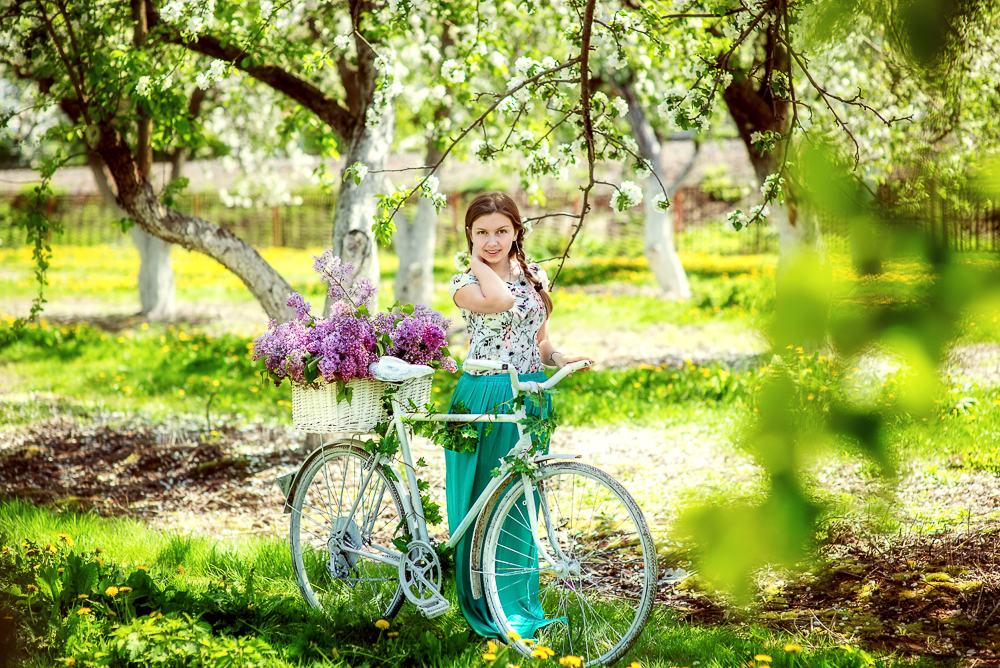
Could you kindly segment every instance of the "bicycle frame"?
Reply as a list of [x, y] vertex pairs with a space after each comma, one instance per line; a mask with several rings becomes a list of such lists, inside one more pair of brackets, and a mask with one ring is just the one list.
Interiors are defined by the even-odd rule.
[[[468, 423], [517, 423], [518, 440], [508, 454], [519, 458], [531, 445], [530, 435], [525, 433], [519, 421], [526, 417], [526, 410], [523, 406], [511, 414], [435, 414], [407, 411], [393, 398], [390, 427], [387, 436], [395, 430], [400, 440], [400, 449], [406, 475], [406, 486], [391, 478], [388, 482], [396, 488], [403, 502], [407, 525], [414, 539], [429, 543], [429, 538], [407, 434], [403, 420]], [[511, 476], [505, 475], [507, 464], [502, 464], [502, 474], [493, 478], [475, 501], [445, 545], [453, 549], [475, 521], [488, 501], [500, 487], [512, 484]], [[506, 364], [493, 363], [480, 360], [474, 363], [481, 369], [508, 370], [516, 397], [521, 391], [534, 391], [550, 388], [571, 372], [588, 365], [583, 362], [565, 366], [545, 383], [519, 382], [517, 372]], [[550, 555], [542, 543], [536, 524], [537, 516], [532, 479], [522, 472], [518, 481], [523, 485], [533, 540], [540, 556], [553, 569], [559, 569], [559, 564], [566, 560], [563, 554]], [[342, 549], [391, 565], [397, 565], [402, 555], [396, 551], [373, 545], [384, 555], [347, 548]], [[374, 467], [370, 468], [361, 488], [365, 489], [378, 466], [391, 466], [392, 460], [384, 454]], [[559, 552], [558, 543], [551, 537], [552, 529], [543, 495], [541, 499], [550, 543]], [[572, 458], [576, 455], [550, 455], [533, 456], [533, 462], [556, 458]], [[347, 515], [353, 518], [361, 499], [359, 495]], [[339, 541], [346, 530], [346, 524], [335, 536]], [[466, 367], [472, 366], [467, 360]]]

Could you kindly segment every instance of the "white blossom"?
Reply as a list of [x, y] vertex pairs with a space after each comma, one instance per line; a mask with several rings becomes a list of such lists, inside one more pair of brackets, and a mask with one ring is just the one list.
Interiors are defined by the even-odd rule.
[[529, 220], [522, 220], [523, 238], [528, 237], [533, 231], [533, 223]]
[[200, 89], [204, 90], [208, 89], [211, 85], [212, 81], [209, 74], [204, 72], [200, 72], [196, 77], [196, 86]]
[[550, 56], [546, 56], [540, 63], [542, 69], [545, 70], [552, 69], [558, 65], [558, 61]]
[[160, 90], [169, 90], [172, 86], [172, 75], [167, 73], [161, 80], [159, 86]]
[[516, 113], [521, 109], [521, 104], [514, 96], [509, 96], [504, 99], [497, 108], [503, 113], [508, 114]]
[[337, 35], [334, 39], [334, 47], [338, 49], [345, 49], [349, 47], [351, 42], [351, 35]]
[[497, 68], [506, 67], [506, 58], [501, 52], [494, 50], [496, 51], [491, 52], [487, 58], [488, 62], [492, 65]]
[[627, 102], [623, 97], [617, 97], [612, 101], [612, 105], [618, 113], [618, 117], [622, 117], [626, 116], [629, 110], [629, 106]]
[[670, 203], [666, 196], [662, 192], [654, 195], [652, 202], [655, 209], [661, 211], [666, 211], [668, 208]]
[[196, 34], [200, 32], [204, 26], [204, 19], [198, 15], [193, 15], [187, 19], [186, 30], [187, 32]]
[[151, 76], [141, 76], [137, 81], [135, 89], [137, 94], [141, 96], [147, 96], [150, 90]]
[[274, 3], [270, 0], [264, 0], [260, 5], [258, 20], [265, 21], [269, 19], [272, 13], [274, 8]]
[[728, 228], [734, 231], [738, 231], [747, 226], [749, 219], [746, 214], [739, 210], [731, 211], [727, 216], [726, 223]]
[[168, 3], [160, 9], [160, 16], [168, 22], [177, 22], [180, 18], [185, 8], [186, 3], [185, 0], [175, 0]]
[[214, 60], [210, 66], [210, 73], [213, 79], [217, 80], [221, 78], [224, 74], [228, 64], [224, 61], [220, 60]]
[[620, 212], [632, 207], [636, 206], [642, 202], [642, 192], [641, 188], [631, 181], [623, 181], [616, 192], [611, 201], [611, 208]]
[[465, 70], [453, 59], [449, 59], [442, 63], [441, 73], [444, 78], [450, 82], [456, 84], [464, 82], [466, 78]]
[[471, 260], [468, 252], [459, 250], [461, 251], [456, 252], [454, 256], [454, 265], [457, 271], [463, 271], [470, 266]]
[[515, 63], [514, 69], [517, 75], [523, 78], [527, 78], [527, 75], [536, 64], [535, 60], [526, 56], [521, 56]]

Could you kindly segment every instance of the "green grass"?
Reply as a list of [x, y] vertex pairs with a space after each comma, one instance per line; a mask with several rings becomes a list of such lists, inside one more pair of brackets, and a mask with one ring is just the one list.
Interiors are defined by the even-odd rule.
[[[398, 638], [338, 616], [330, 617], [308, 610], [294, 588], [285, 543], [273, 540], [244, 540], [218, 544], [208, 539], [152, 531], [137, 521], [53, 512], [18, 502], [0, 502], [0, 611], [12, 621], [0, 634], [20, 644], [11, 657], [29, 666], [98, 665], [310, 666], [314, 665], [437, 666], [444, 668], [493, 665], [553, 665], [559, 657], [546, 661], [507, 657], [501, 648], [496, 663], [484, 661], [485, 642], [470, 637], [455, 606], [447, 616], [429, 622], [407, 605], [390, 627]], [[675, 666], [736, 667], [766, 653], [775, 667], [821, 666], [831, 668], [913, 665], [889, 655], [871, 654], [818, 635], [804, 636], [774, 632], [750, 623], [702, 628], [681, 622], [669, 611], [658, 607], [643, 636], [619, 666], [635, 661], [648, 668]], [[175, 654], [173, 663], [155, 659]], [[805, 650], [784, 649], [789, 642]], [[193, 652], [201, 658], [194, 661], [184, 652]]]

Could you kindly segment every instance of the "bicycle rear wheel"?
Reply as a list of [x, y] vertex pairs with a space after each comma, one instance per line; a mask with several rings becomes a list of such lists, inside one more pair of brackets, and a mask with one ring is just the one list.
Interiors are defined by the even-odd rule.
[[[377, 560], [395, 549], [391, 540], [405, 533], [403, 504], [384, 467], [375, 467], [375, 458], [359, 446], [343, 443], [324, 446], [322, 453], [309, 459], [302, 471], [291, 495], [290, 541], [293, 566], [302, 595], [310, 606], [323, 609], [352, 621], [371, 622], [396, 615], [405, 598], [399, 582], [397, 565]], [[355, 512], [350, 512], [356, 501]]]
[[581, 657], [585, 666], [610, 664], [622, 657], [639, 637], [652, 611], [658, 574], [655, 545], [640, 509], [625, 489], [609, 475], [591, 466], [574, 462], [562, 462], [542, 466], [535, 479], [536, 528], [546, 551], [560, 562], [559, 555], [565, 555], [562, 574], [543, 560], [541, 564], [533, 541], [523, 485], [515, 483], [499, 501], [485, 538], [483, 567], [484, 588], [496, 625], [503, 634], [534, 635], [532, 644], [513, 637], [509, 644], [526, 657], [538, 646], [550, 647], [557, 658], [568, 655]]

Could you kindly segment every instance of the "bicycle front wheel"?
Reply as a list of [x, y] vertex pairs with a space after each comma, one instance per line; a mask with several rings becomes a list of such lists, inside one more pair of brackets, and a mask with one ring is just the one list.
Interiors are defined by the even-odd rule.
[[300, 473], [297, 485], [291, 495], [290, 543], [294, 571], [302, 594], [308, 604], [350, 621], [370, 622], [395, 615], [402, 604], [404, 596], [399, 582], [397, 563], [391, 563], [392, 540], [405, 534], [403, 505], [395, 487], [387, 477], [393, 473], [377, 465], [375, 457], [360, 447], [346, 443], [326, 445], [320, 454], [311, 458]]
[[554, 566], [539, 558], [532, 534], [524, 488], [518, 481], [501, 497], [487, 531], [482, 568], [485, 592], [498, 629], [509, 638], [512, 647], [527, 657], [536, 647], [549, 647], [557, 658], [568, 655], [580, 656], [585, 665], [606, 665], [620, 659], [639, 637], [651, 613], [658, 576], [655, 546], [644, 517], [629, 493], [609, 475], [591, 466], [573, 461], [543, 465], [535, 478], [536, 529], [545, 550], [559, 562]]

